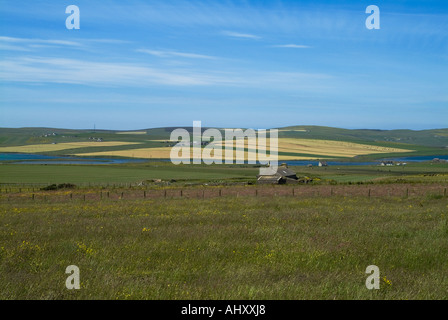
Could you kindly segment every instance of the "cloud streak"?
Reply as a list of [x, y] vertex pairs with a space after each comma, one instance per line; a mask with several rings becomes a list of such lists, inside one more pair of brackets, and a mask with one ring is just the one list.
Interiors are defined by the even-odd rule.
[[256, 40], [261, 39], [261, 37], [256, 35], [244, 33], [228, 31], [223, 31], [223, 34], [230, 37], [243, 38], [248, 39], [252, 39]]
[[19, 44], [34, 45], [38, 44], [45, 45], [60, 45], [74, 47], [78, 47], [83, 46], [80, 42], [64, 40], [42, 39], [20, 38], [1, 36], [0, 37], [0, 43], [10, 43]]
[[23, 58], [12, 58], [4, 60], [0, 62], [0, 81], [9, 82], [48, 83], [83, 84], [83, 85], [104, 86], [136, 86], [153, 85], [157, 84], [162, 85], [182, 86], [195, 85], [208, 85], [219, 81], [208, 75], [196, 74], [184, 71], [168, 71], [137, 64], [111, 63], [77, 60], [73, 59], [55, 58], [21, 57]]
[[103, 47], [106, 45], [123, 45], [128, 44], [131, 42], [126, 40], [108, 39], [93, 38], [87, 39], [77, 39], [71, 40], [51, 39], [27, 38], [21, 38], [4, 36], [0, 36], [0, 50], [7, 51], [35, 51], [39, 49], [49, 49], [57, 47], [69, 50], [74, 50], [72, 49], [87, 51], [91, 51], [95, 47]]
[[148, 54], [155, 56], [164, 58], [177, 57], [185, 58], [198, 59], [208, 59], [213, 60], [218, 58], [213, 56], [212, 56], [193, 53], [189, 53], [173, 51], [163, 51], [157, 50], [143, 49], [139, 49], [135, 51]]
[[316, 73], [252, 71], [243, 72], [219, 71], [183, 68], [185, 69], [164, 69], [143, 64], [133, 63], [122, 63], [104, 62], [59, 58], [37, 57], [18, 57], [5, 59], [0, 62], [0, 81], [7, 83], [26, 83], [43, 84], [48, 83], [75, 84], [91, 86], [116, 87], [141, 87], [158, 85], [175, 87], [180, 86], [232, 86], [242, 88], [271, 88], [275, 87], [284, 90], [296, 89], [316, 90], [328, 85], [332, 77], [326, 74]]
[[301, 49], [308, 48], [312, 48], [311, 46], [305, 45], [290, 44], [287, 44], [283, 45], [275, 45], [271, 47], [282, 48], [296, 48]]

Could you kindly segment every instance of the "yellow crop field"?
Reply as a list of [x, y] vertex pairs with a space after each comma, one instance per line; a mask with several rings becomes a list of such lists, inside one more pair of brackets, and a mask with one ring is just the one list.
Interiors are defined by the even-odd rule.
[[304, 129], [278, 129], [278, 132], [308, 132], [308, 130]]
[[[358, 155], [362, 155], [384, 153], [390, 153], [411, 152], [415, 150], [394, 148], [360, 144], [348, 142], [328, 140], [308, 139], [280, 138], [278, 140], [278, 152], [298, 153], [305, 154], [310, 154], [309, 158], [305, 156], [300, 157], [290, 156], [279, 156], [279, 159], [284, 160], [288, 160], [295, 159], [299, 160], [304, 159], [315, 159], [319, 157], [310, 155], [315, 155], [339, 157], [353, 157]], [[258, 146], [251, 141], [245, 140], [245, 148], [255, 148]], [[225, 141], [215, 142], [216, 145], [225, 146]], [[270, 144], [270, 139], [266, 139], [266, 146], [269, 150]], [[258, 150], [264, 150], [267, 148], [258, 148]], [[237, 146], [236, 141], [233, 146]]]
[[94, 152], [75, 154], [78, 156], [109, 156], [128, 157], [132, 158], [153, 159], [151, 158], [158, 159], [170, 159], [170, 154], [171, 148], [167, 147], [160, 147], [156, 148], [146, 148], [123, 150], [108, 151], [98, 152]]
[[415, 150], [394, 148], [360, 144], [348, 142], [328, 140], [306, 139], [280, 138], [279, 141], [279, 152], [287, 152], [302, 153], [317, 154], [327, 156], [332, 156], [353, 157], [358, 155], [362, 155], [382, 153], [390, 153], [411, 152]]
[[139, 144], [135, 142], [129, 142], [111, 141], [103, 142], [87, 141], [85, 142], [72, 142], [68, 143], [46, 144], [39, 144], [19, 146], [7, 147], [0, 147], [0, 152], [7, 152], [30, 153], [34, 153], [55, 151], [59, 151], [76, 148], [93, 147], [102, 147], [117, 146]]
[[140, 135], [147, 134], [147, 132], [145, 131], [128, 131], [124, 132], [116, 132], [116, 134], [129, 135], [136, 135], [136, 134]]
[[[157, 148], [147, 148], [124, 150], [97, 152], [75, 154], [78, 156], [115, 156], [135, 158], [150, 159], [170, 159], [171, 147], [161, 147]], [[183, 154], [179, 150], [179, 156], [174, 155], [173, 159], [189, 158], [193, 160], [193, 149], [191, 148], [189, 153]], [[281, 160], [294, 160], [296, 159], [301, 160], [312, 159], [309, 157], [282, 156], [278, 158]], [[246, 161], [249, 159], [249, 154], [246, 150], [243, 157], [240, 156], [240, 154], [233, 154], [233, 161], [236, 161], [236, 159]], [[203, 160], [208, 159], [213, 159], [214, 156], [213, 151], [209, 156], [202, 154], [201, 156]], [[226, 157], [224, 149], [222, 151], [221, 159], [224, 161], [231, 158], [230, 157]], [[251, 157], [256, 156], [256, 153], [250, 152]]]
[[[305, 154], [300, 156], [288, 155], [279, 155], [279, 160], [306, 160], [317, 159], [321, 156], [338, 157], [353, 157], [359, 155], [363, 155], [379, 153], [387, 153], [412, 152], [412, 150], [384, 147], [347, 142], [327, 140], [305, 139], [281, 138], [279, 140], [278, 152], [296, 153]], [[170, 159], [171, 147], [157, 147], [155, 148], [144, 148], [124, 150], [109, 151], [80, 153], [75, 155], [82, 156], [114, 156], [149, 159]], [[233, 155], [233, 160], [242, 160], [246, 161], [250, 158], [255, 158], [256, 152], [245, 151], [243, 156], [239, 147]], [[245, 147], [256, 149], [256, 144], [246, 140]], [[183, 155], [178, 158], [193, 158], [193, 148], [190, 148], [190, 154]], [[212, 142], [212, 145], [224, 147], [226, 142], [222, 141], [220, 142]], [[212, 159], [215, 155], [208, 156], [202, 153], [202, 159]], [[270, 140], [266, 138], [266, 146], [269, 151], [270, 145]], [[226, 160], [225, 150], [223, 148], [221, 159]], [[265, 151], [267, 148], [258, 148], [259, 151]], [[234, 147], [238, 146], [235, 141]]]

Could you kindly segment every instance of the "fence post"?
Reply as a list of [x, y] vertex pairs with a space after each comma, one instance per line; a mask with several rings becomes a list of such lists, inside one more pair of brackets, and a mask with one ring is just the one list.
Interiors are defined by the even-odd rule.
[[369, 187], [368, 194], [369, 199], [371, 196], [371, 190]]
[[220, 198], [222, 195], [222, 191], [223, 190], [219, 189], [219, 194]]
[[144, 190], [144, 198], [146, 198], [146, 190]]

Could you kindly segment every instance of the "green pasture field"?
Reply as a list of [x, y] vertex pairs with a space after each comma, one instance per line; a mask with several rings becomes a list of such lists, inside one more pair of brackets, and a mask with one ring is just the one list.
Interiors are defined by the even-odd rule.
[[255, 181], [256, 176], [258, 172], [258, 168], [254, 168], [225, 166], [189, 165], [180, 165], [176, 166], [170, 163], [161, 163], [157, 164], [96, 165], [27, 165], [6, 164], [0, 165], [0, 183], [70, 183], [77, 184], [126, 183], [136, 183], [147, 179], [180, 180], [197, 180], [202, 181], [243, 179]]
[[[146, 180], [159, 179], [168, 181], [175, 180], [180, 183], [189, 182], [201, 182], [205, 183], [216, 181], [223, 183], [233, 181], [237, 181], [249, 183], [255, 183], [260, 168], [250, 165], [174, 165], [168, 162], [153, 163], [147, 162], [138, 164], [76, 165], [4, 164], [0, 164], [0, 183], [5, 184], [50, 183], [69, 183], [82, 185], [112, 183], [136, 183]], [[318, 167], [295, 166], [290, 168], [296, 172], [298, 176], [307, 176], [315, 179], [315, 183], [333, 182], [338, 183], [371, 183], [385, 181], [395, 182], [396, 180], [422, 182], [441, 182], [448, 181], [448, 164], [444, 163], [438, 164], [433, 164], [428, 163], [411, 163], [405, 166], [399, 166], [383, 167], [375, 165], [357, 166], [340, 166]]]
[[[369, 198], [364, 196], [352, 197], [221, 197], [210, 199], [188, 199], [184, 198], [86, 201], [21, 201], [0, 196], [0, 299], [226, 299], [448, 299], [448, 199], [438, 194], [406, 198], [400, 197]], [[68, 275], [64, 272], [69, 265], [79, 266], [81, 289], [69, 290], [64, 286]], [[375, 264], [380, 270], [380, 290], [367, 290], [365, 283], [367, 278], [366, 267]]]

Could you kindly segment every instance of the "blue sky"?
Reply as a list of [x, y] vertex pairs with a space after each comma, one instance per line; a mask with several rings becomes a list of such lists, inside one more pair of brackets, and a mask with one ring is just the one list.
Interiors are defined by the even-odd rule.
[[[212, 127], [270, 128], [292, 125], [320, 125], [348, 128], [397, 129], [424, 129], [448, 127], [448, 1], [363, 1], [283, 1], [277, 0], [227, 1], [209, 0], [119, 1], [115, 0], [99, 1], [72, 0], [68, 1], [0, 1], [0, 127], [42, 126], [64, 128], [94, 128], [124, 130], [169, 126], [191, 126], [194, 120], [201, 120], [203, 126]], [[80, 30], [67, 30], [65, 8], [72, 4], [80, 7]], [[380, 8], [380, 30], [369, 30], [365, 27], [366, 9], [371, 4]]]

